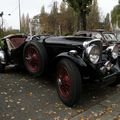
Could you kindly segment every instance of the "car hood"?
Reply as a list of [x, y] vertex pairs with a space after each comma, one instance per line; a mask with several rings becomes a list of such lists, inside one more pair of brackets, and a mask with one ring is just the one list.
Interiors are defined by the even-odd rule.
[[88, 41], [94, 40], [92, 38], [88, 37], [72, 36], [60, 36], [58, 37], [52, 37], [46, 38], [44, 42], [47, 44], [58, 44], [71, 45], [83, 45], [83, 42]]

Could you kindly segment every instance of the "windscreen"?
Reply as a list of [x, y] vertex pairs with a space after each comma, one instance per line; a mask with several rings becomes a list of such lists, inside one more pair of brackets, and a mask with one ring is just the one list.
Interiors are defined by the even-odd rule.
[[117, 38], [120, 42], [120, 33], [117, 33]]
[[104, 36], [107, 41], [118, 41], [116, 37], [113, 33], [104, 33]]

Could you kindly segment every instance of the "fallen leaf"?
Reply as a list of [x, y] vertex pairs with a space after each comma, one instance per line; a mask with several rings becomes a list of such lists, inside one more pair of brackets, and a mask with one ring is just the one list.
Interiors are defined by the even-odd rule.
[[32, 92], [30, 92], [29, 91], [28, 96], [32, 96]]
[[21, 108], [22, 111], [26, 110], [24, 109], [26, 108]]
[[109, 107], [105, 110], [108, 112], [112, 113], [113, 109], [110, 107]]
[[58, 116], [53, 119], [55, 120], [60, 120], [60, 116]]
[[14, 115], [13, 117], [12, 115], [11, 119], [15, 119]]

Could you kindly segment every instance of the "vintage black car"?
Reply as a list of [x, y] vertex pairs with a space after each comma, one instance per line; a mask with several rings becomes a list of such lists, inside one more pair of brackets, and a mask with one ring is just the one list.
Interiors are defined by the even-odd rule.
[[36, 76], [40, 76], [44, 74], [47, 70], [54, 71], [52, 72], [57, 77], [55, 77], [57, 85], [57, 91], [60, 98], [64, 104], [68, 106], [72, 106], [77, 103], [81, 96], [82, 86], [85, 82], [85, 81], [89, 81], [91, 83], [102, 85], [108, 84], [112, 83], [118, 79], [120, 73], [120, 69], [118, 65], [117, 66], [118, 52], [118, 46], [114, 44], [108, 47], [104, 50], [101, 41], [98, 39], [92, 39], [91, 37], [71, 36], [48, 36], [50, 35], [45, 36], [41, 35], [29, 37], [25, 35], [11, 35], [7, 36], [2, 39], [3, 43], [1, 47], [0, 54], [0, 72], [3, 72], [6, 66], [10, 64], [14, 64], [25, 67], [29, 73]]

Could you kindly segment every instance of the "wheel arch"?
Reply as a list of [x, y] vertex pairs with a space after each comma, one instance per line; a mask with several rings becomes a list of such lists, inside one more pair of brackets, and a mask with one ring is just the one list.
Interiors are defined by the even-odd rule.
[[62, 53], [61, 53], [54, 58], [53, 61], [52, 61], [54, 66], [56, 66], [56, 65], [61, 59], [65, 58], [70, 60], [74, 63], [79, 67], [87, 67], [87, 65], [84, 61], [84, 59], [83, 61], [81, 57], [79, 57], [79, 58], [75, 56], [71, 55], [68, 54], [68, 52], [64, 52]]

